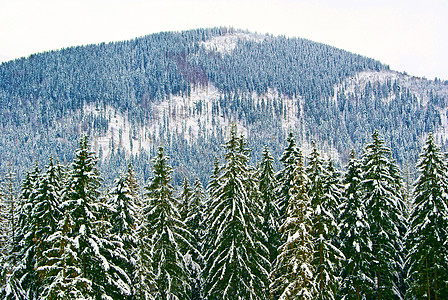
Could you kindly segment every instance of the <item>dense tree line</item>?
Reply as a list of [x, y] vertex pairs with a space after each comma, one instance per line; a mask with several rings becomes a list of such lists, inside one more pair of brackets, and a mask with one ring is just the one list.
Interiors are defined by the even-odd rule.
[[[198, 176], [204, 184], [212, 168], [213, 156], [219, 151], [226, 132], [216, 120], [234, 120], [248, 129], [248, 144], [256, 150], [268, 145], [274, 157], [280, 156], [283, 149], [279, 146], [290, 130], [281, 121], [287, 112], [285, 98], [295, 98], [299, 124], [292, 128], [299, 143], [304, 144], [315, 140], [324, 150], [333, 149], [340, 152], [343, 164], [349, 159], [345, 149], [353, 147], [359, 154], [365, 142], [365, 137], [377, 127], [391, 146], [393, 156], [400, 166], [417, 159], [422, 135], [439, 128], [443, 117], [440, 113], [446, 107], [446, 82], [430, 81], [409, 84], [408, 80], [399, 76], [394, 79], [372, 81], [352, 87], [345, 85], [345, 81], [363, 71], [387, 71], [388, 67], [374, 60], [328, 46], [303, 39], [258, 35], [258, 40], [250, 38], [235, 40], [235, 48], [227, 54], [205, 46], [209, 42], [222, 37], [249, 33], [229, 28], [214, 28], [187, 31], [158, 33], [126, 41], [70, 48], [38, 54], [0, 64], [0, 154], [0, 172], [6, 172], [11, 163], [20, 179], [25, 178], [26, 171], [34, 161], [45, 161], [50, 155], [64, 164], [73, 161], [78, 138], [85, 131], [92, 137], [102, 136], [113, 125], [105, 113], [106, 107], [111, 107], [131, 120], [133, 128], [137, 128], [133, 134], [139, 140], [144, 133], [137, 129], [154, 123], [167, 124], [173, 121], [171, 115], [154, 117], [155, 106], [173, 95], [190, 96], [192, 88], [213, 85], [219, 90], [221, 98], [213, 103], [213, 134], [200, 133], [196, 141], [186, 141], [184, 132], [175, 132], [164, 126], [153, 138], [149, 152], [130, 157], [116, 144], [112, 155], [106, 159], [100, 158], [99, 165], [106, 183], [113, 182], [115, 169], [126, 167], [131, 159], [138, 177], [146, 181], [152, 174], [147, 162], [156, 152], [159, 144], [165, 145], [165, 152], [172, 158], [173, 182], [179, 185], [187, 175], [191, 181]], [[269, 90], [277, 92], [274, 101], [261, 100]], [[261, 153], [255, 150], [249, 162], [254, 164], [261, 159]], [[88, 105], [95, 108], [96, 113], [83, 109]], [[276, 160], [273, 166], [280, 167]], [[254, 99], [254, 91], [259, 97]], [[200, 101], [197, 110], [201, 111]]]
[[266, 146], [262, 158], [256, 166], [249, 163], [251, 150], [233, 125], [228, 139], [224, 145], [222, 158], [216, 158], [206, 190], [198, 179], [192, 185], [186, 178], [178, 193], [172, 184], [173, 171], [169, 158], [161, 146], [152, 162], [152, 175], [146, 186], [141, 188], [131, 164], [116, 180], [112, 189], [103, 189], [96, 158], [86, 136], [82, 137], [72, 163], [64, 166], [51, 158], [43, 171], [34, 166], [23, 181], [19, 195], [14, 194], [12, 170], [5, 178], [1, 198], [1, 255], [0, 294], [3, 299], [404, 299], [441, 299], [448, 294], [448, 245], [448, 165], [433, 136], [429, 134], [417, 165], [419, 175], [410, 194], [406, 190], [399, 167], [391, 158], [391, 152], [378, 132], [374, 132], [361, 157], [357, 159], [353, 150], [343, 172], [337, 171], [331, 159], [326, 159], [314, 143], [309, 155], [305, 157], [291, 132], [280, 160], [281, 167], [275, 172], [274, 159]]

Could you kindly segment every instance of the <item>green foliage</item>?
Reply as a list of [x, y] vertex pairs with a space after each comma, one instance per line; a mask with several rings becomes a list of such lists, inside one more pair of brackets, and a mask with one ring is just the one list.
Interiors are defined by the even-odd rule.
[[172, 168], [167, 164], [168, 158], [164, 154], [162, 147], [159, 147], [157, 156], [154, 160], [154, 175], [146, 189], [146, 203], [144, 210], [145, 234], [149, 240], [145, 246], [150, 247], [152, 266], [154, 273], [154, 280], [156, 287], [154, 294], [157, 299], [175, 299], [180, 298], [187, 293], [189, 289], [186, 270], [181, 249], [192, 248], [189, 242], [191, 234], [186, 227], [180, 218], [180, 215], [177, 209], [177, 202], [173, 195], [174, 190], [170, 183]]
[[433, 135], [429, 135], [423, 148], [423, 152], [417, 165], [420, 175], [415, 184], [414, 191], [414, 202], [409, 221], [410, 225], [406, 240], [408, 255], [407, 260], [409, 295], [415, 295], [419, 298], [434, 299], [441, 298], [448, 293], [448, 286], [446, 280], [448, 276], [448, 269], [447, 265], [448, 251], [447, 243], [448, 237], [448, 200], [447, 196], [448, 186], [447, 167], [439, 148], [435, 143]]
[[[262, 159], [257, 169], [251, 166], [246, 140], [232, 126], [229, 140], [225, 143], [223, 165], [216, 159], [206, 193], [200, 180], [196, 179], [192, 188], [185, 179], [183, 191], [176, 200], [172, 183], [173, 170], [161, 146], [153, 163], [153, 173], [142, 200], [133, 166], [129, 165], [126, 173], [118, 176], [112, 191], [102, 190], [97, 160], [90, 147], [87, 137], [81, 139], [70, 170], [51, 160], [42, 173], [36, 165], [23, 182], [19, 198], [14, 192], [12, 171], [8, 173], [0, 199], [1, 227], [0, 278], [0, 296], [5, 299], [303, 299], [398, 299], [443, 298], [447, 291], [446, 277], [447, 243], [447, 163], [433, 137], [429, 135], [418, 165], [420, 175], [414, 186], [412, 206], [408, 226], [404, 218], [403, 189], [400, 169], [391, 158], [391, 153], [377, 131], [372, 136], [373, 141], [366, 145], [361, 161], [356, 159], [353, 151], [342, 180], [331, 160], [324, 160], [314, 144], [307, 165], [291, 134], [288, 138], [281, 171], [275, 175], [273, 158], [265, 146]], [[289, 200], [281, 218], [277, 205], [279, 198]]]
[[206, 264], [204, 274], [206, 282], [205, 291], [208, 299], [265, 299], [266, 287], [268, 274], [265, 265], [269, 265], [268, 252], [260, 240], [261, 234], [258, 229], [255, 212], [257, 204], [251, 196], [253, 184], [248, 163], [248, 150], [245, 146], [244, 139], [237, 137], [235, 126], [232, 126], [229, 139], [224, 146], [226, 150], [225, 157], [225, 163], [220, 169], [221, 173], [214, 183], [208, 208], [206, 224], [207, 228], [205, 240], [207, 250], [205, 254]]

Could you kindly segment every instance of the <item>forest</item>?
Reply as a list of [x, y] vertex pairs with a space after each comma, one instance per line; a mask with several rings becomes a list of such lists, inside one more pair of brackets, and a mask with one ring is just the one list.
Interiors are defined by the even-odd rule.
[[[35, 54], [0, 64], [0, 174], [7, 173], [10, 165], [22, 181], [30, 165], [42, 161], [41, 169], [50, 156], [64, 164], [72, 163], [80, 134], [87, 132], [93, 145], [114, 127], [116, 136], [103, 151], [96, 149], [99, 158], [98, 167], [107, 185], [113, 182], [116, 169], [124, 169], [130, 160], [139, 179], [146, 182], [153, 174], [148, 162], [157, 152], [160, 144], [172, 159], [173, 183], [181, 184], [185, 176], [192, 182], [198, 176], [204, 185], [213, 169], [214, 155], [221, 155], [229, 123], [234, 122], [247, 130], [246, 138], [253, 151], [249, 163], [256, 164], [262, 157], [262, 146], [267, 145], [274, 156], [280, 156], [283, 150], [281, 146], [291, 130], [301, 145], [310, 145], [313, 140], [326, 152], [334, 151], [335, 164], [341, 166], [348, 162], [351, 147], [359, 154], [372, 131], [377, 129], [390, 146], [393, 157], [401, 168], [416, 163], [423, 139], [430, 131], [444, 151], [446, 142], [445, 137], [437, 133], [446, 129], [446, 115], [448, 103], [448, 82], [413, 78], [390, 70], [388, 66], [372, 59], [304, 39], [257, 34], [231, 28], [213, 28], [176, 32], [162, 32], [125, 41], [75, 47]], [[208, 99], [201, 96], [181, 112], [173, 110], [173, 97], [180, 97], [182, 101], [189, 101], [195, 90], [212, 90], [217, 89], [217, 99]], [[125, 134], [125, 127], [115, 128], [112, 119], [115, 114], [129, 119], [130, 132]], [[194, 138], [188, 139], [188, 122], [200, 123]], [[233, 39], [233, 48], [226, 52], [219, 51], [218, 46], [230, 46], [225, 42]], [[289, 113], [295, 121], [293, 125], [285, 119]], [[157, 108], [163, 104], [169, 108], [161, 113]], [[138, 149], [131, 155], [125, 148]], [[276, 159], [274, 166], [278, 169], [281, 165]], [[105, 112], [113, 108], [112, 117]], [[129, 140], [132, 145], [126, 145], [123, 140]], [[364, 79], [361, 74], [373, 75]], [[266, 97], [270, 93], [274, 94], [273, 99]]]
[[145, 185], [137, 179], [133, 166], [129, 164], [115, 180], [111, 188], [104, 188], [96, 156], [86, 135], [81, 137], [71, 163], [64, 164], [47, 156], [47, 165], [41, 170], [37, 164], [27, 172], [18, 193], [13, 189], [14, 169], [10, 169], [2, 182], [0, 241], [0, 294], [2, 299], [317, 299], [444, 299], [448, 292], [448, 162], [432, 134], [428, 134], [415, 167], [418, 173], [414, 182], [409, 179], [409, 170], [402, 170], [392, 157], [392, 150], [378, 131], [374, 131], [358, 157], [353, 150], [347, 163], [340, 171], [313, 142], [311, 152], [305, 156], [293, 133], [289, 133], [278, 161], [265, 146], [258, 162], [251, 163], [247, 139], [233, 125], [215, 159], [205, 187], [199, 179], [190, 182], [186, 177], [180, 189], [176, 189], [172, 181], [174, 174], [171, 160], [166, 154], [163, 147], [159, 147], [151, 164], [151, 176]]

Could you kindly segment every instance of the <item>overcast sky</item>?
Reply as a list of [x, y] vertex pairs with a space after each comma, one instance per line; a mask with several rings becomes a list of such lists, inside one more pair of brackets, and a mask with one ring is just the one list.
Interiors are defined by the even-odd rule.
[[356, 53], [377, 59], [398, 71], [406, 71], [409, 75], [423, 76], [429, 79], [436, 77], [448, 80], [448, 0], [280, 0], [276, 1], [258, 0], [158, 0], [154, 1], [132, 0], [0, 0], [0, 61], [29, 55], [34, 53], [71, 46], [128, 39], [156, 32], [222, 26], [231, 26], [256, 32], [305, 38], [324, 43]]

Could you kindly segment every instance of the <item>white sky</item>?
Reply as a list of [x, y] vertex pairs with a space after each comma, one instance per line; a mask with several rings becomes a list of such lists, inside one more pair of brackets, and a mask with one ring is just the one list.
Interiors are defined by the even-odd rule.
[[231, 26], [256, 32], [306, 38], [314, 41], [321, 42], [373, 58], [390, 65], [393, 70], [406, 71], [409, 75], [424, 76], [429, 79], [436, 77], [448, 80], [448, 0], [442, 0], [245, 0], [99, 0], [0, 0], [0, 61], [29, 55], [34, 53], [71, 46], [128, 39], [160, 31], [183, 30], [220, 26]]

